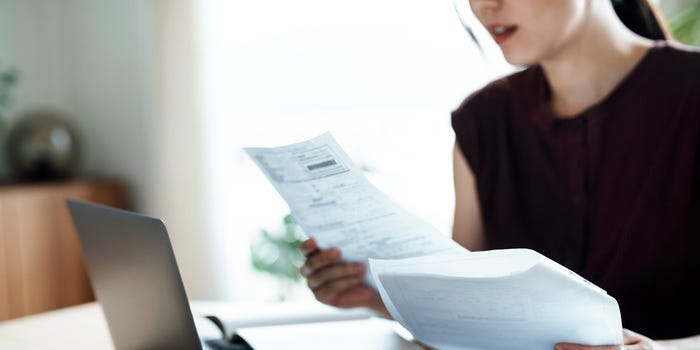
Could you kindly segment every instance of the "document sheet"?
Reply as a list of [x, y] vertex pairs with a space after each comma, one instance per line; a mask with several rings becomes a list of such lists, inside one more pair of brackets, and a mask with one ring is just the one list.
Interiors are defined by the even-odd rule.
[[438, 349], [527, 350], [551, 350], [558, 341], [589, 345], [609, 345], [622, 343], [622, 328], [618, 303], [603, 290], [551, 260], [534, 251], [525, 249], [510, 249], [395, 260], [370, 260], [372, 274], [377, 281], [379, 290], [392, 315], [421, 342]]
[[390, 259], [412, 257], [451, 251], [463, 251], [464, 249], [430, 225], [402, 209], [368, 181], [362, 172], [353, 163], [328, 132], [308, 141], [276, 148], [246, 148], [245, 150], [288, 204], [292, 214], [304, 231], [315, 239], [321, 248], [340, 247], [345, 261], [367, 262], [368, 258]]
[[418, 340], [437, 349], [526, 350], [551, 350], [558, 341], [591, 345], [621, 344], [622, 328], [618, 303], [604, 291], [553, 261], [532, 250], [522, 249], [499, 250], [471, 253], [429, 225], [405, 211], [372, 185], [356, 167], [331, 136], [327, 133], [308, 141], [276, 148], [246, 148], [247, 152], [288, 204], [293, 215], [306, 233], [314, 237], [321, 248], [340, 247], [345, 261], [370, 262], [371, 278], [367, 281], [376, 286], [392, 316]]

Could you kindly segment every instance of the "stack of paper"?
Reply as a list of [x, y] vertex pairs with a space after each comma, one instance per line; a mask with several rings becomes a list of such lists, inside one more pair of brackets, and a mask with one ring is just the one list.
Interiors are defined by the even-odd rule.
[[511, 249], [397, 260], [370, 260], [372, 274], [377, 281], [382, 298], [393, 316], [420, 341], [439, 349], [506, 349], [551, 350], [558, 341], [590, 345], [619, 344], [622, 340], [621, 320], [618, 305], [606, 292], [537, 252], [525, 249]]
[[518, 249], [470, 253], [426, 223], [405, 211], [374, 187], [354, 165], [328, 133], [305, 142], [276, 148], [250, 148], [246, 150], [285, 200], [301, 227], [315, 238], [321, 248], [340, 247], [345, 260], [370, 263], [372, 279], [393, 317], [412, 333], [417, 340], [439, 349], [550, 350], [558, 341], [592, 345], [620, 344], [623, 339], [619, 309], [616, 301], [602, 290], [565, 268], [534, 251]]

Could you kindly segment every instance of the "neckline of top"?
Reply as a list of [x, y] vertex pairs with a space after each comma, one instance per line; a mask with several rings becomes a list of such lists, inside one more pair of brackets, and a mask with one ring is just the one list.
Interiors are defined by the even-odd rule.
[[653, 57], [664, 48], [668, 46], [665, 41], [655, 41], [653, 46], [649, 48], [642, 58], [636, 64], [617, 84], [609, 93], [599, 101], [588, 107], [574, 116], [563, 118], [556, 115], [551, 109], [549, 104], [550, 92], [549, 86], [543, 68], [539, 65], [532, 68], [536, 70], [538, 85], [538, 110], [534, 116], [537, 122], [543, 126], [550, 128], [557, 126], [569, 124], [579, 124], [588, 120], [593, 120], [598, 116], [606, 113], [595, 113], [599, 110], [603, 109], [608, 105], [614, 102], [618, 96], [628, 90], [627, 87], [643, 76], [644, 68], [653, 63]]

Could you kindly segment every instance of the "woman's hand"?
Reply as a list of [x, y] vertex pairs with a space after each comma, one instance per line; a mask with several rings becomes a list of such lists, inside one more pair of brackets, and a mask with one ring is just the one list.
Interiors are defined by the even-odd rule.
[[365, 265], [361, 263], [349, 263], [341, 261], [341, 252], [338, 248], [320, 249], [313, 238], [304, 242], [301, 246], [301, 251], [307, 259], [300, 271], [303, 276], [307, 278], [307, 283], [317, 299], [326, 304], [342, 308], [359, 307], [368, 307], [390, 318], [390, 316], [377, 291], [364, 282], [366, 271]]
[[663, 350], [664, 348], [661, 344], [634, 332], [625, 329], [623, 330], [624, 342], [624, 346], [617, 345], [613, 346], [587, 346], [564, 343], [560, 343], [555, 346], [553, 350]]

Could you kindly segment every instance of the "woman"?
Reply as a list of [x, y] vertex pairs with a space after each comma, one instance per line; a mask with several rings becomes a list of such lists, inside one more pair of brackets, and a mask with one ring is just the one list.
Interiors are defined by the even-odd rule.
[[[473, 12], [489, 31], [510, 63], [529, 67], [523, 71], [496, 81], [469, 97], [451, 116], [455, 132], [454, 169], [456, 200], [453, 239], [471, 250], [525, 247], [539, 251], [607, 290], [619, 302], [625, 329], [624, 340], [626, 349], [700, 349], [700, 221], [700, 54], [662, 40], [667, 37], [662, 23], [646, 0], [470, 0]], [[301, 247], [308, 260], [301, 269], [318, 300], [340, 307], [365, 306], [387, 314], [377, 293], [362, 282], [365, 272], [361, 264], [341, 263], [341, 251], [333, 249], [320, 250], [311, 239]], [[555, 349], [617, 349], [621, 346], [593, 347], [559, 343]]]

